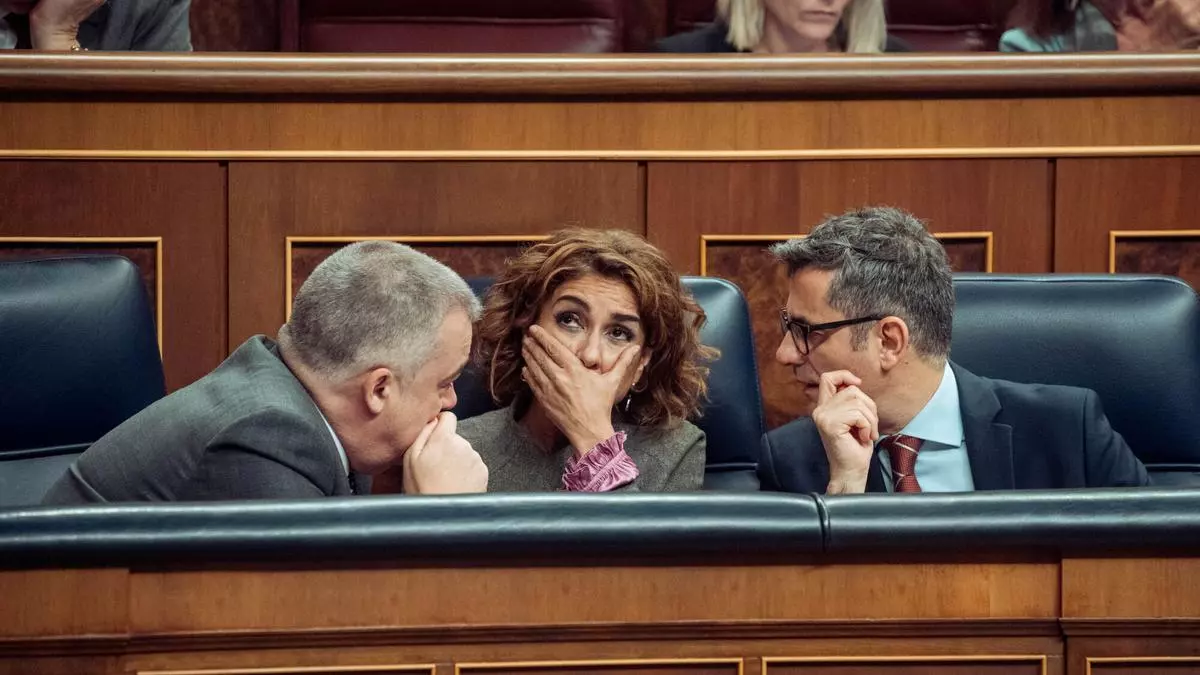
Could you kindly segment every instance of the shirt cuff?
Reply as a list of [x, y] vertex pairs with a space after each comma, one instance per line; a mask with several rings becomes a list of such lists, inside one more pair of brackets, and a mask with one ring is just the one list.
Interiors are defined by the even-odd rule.
[[599, 444], [581, 458], [572, 457], [567, 460], [563, 476], [563, 488], [568, 491], [587, 492], [604, 492], [614, 490], [632, 482], [639, 476], [639, 469], [623, 448], [626, 437], [625, 432], [620, 431]]

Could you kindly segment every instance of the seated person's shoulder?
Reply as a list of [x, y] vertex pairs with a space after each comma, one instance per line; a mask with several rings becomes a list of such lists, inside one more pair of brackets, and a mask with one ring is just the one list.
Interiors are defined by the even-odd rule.
[[1053, 411], [1055, 415], [1067, 413], [1082, 414], [1085, 406], [1089, 401], [1098, 402], [1098, 397], [1092, 390], [1080, 387], [1050, 384], [1022, 383], [998, 379], [979, 378], [990, 384], [1004, 410], [1048, 412]]
[[510, 408], [500, 408], [470, 417], [458, 420], [456, 428], [458, 434], [473, 444], [477, 441], [483, 441], [509, 423], [512, 412]]

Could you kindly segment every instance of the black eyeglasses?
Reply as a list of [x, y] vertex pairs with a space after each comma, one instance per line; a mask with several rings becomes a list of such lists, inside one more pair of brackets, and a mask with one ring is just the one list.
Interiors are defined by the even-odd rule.
[[834, 330], [842, 327], [882, 320], [885, 315], [876, 315], [811, 325], [803, 322], [793, 320], [789, 317], [786, 309], [780, 309], [781, 328], [784, 334], [790, 334], [799, 353], [806, 356], [811, 352], [810, 336], [815, 333]]

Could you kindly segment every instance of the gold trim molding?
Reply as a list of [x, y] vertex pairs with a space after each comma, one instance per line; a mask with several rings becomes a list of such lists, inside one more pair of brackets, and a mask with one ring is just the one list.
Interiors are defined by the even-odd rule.
[[[807, 236], [803, 233], [790, 233], [786, 234], [716, 234], [700, 236], [700, 276], [707, 276], [708, 259], [708, 247], [710, 243], [723, 243], [728, 244], [766, 242], [774, 243]], [[992, 231], [979, 231], [977, 232], [951, 232], [931, 233], [940, 241], [967, 241], [976, 240], [985, 242], [985, 273], [993, 273], [994, 265], [994, 236]]]
[[1108, 269], [1109, 273], [1116, 273], [1116, 249], [1119, 240], [1124, 239], [1192, 238], [1200, 238], [1200, 230], [1111, 230], [1109, 238], [1109, 262]]
[[877, 159], [957, 159], [1147, 157], [1200, 155], [1200, 145], [1159, 145], [1155, 146], [1057, 146], [995, 147], [853, 148], [750, 150], [640, 150], [628, 149], [604, 150], [236, 150], [18, 149], [0, 149], [0, 159], [55, 160], [131, 160], [212, 161], [264, 160], [287, 161], [553, 161], [705, 161], [852, 160]]
[[454, 675], [460, 675], [472, 671], [483, 671], [512, 668], [541, 669], [548, 669], [579, 667], [612, 667], [710, 665], [727, 665], [736, 666], [738, 675], [744, 675], [744, 660], [740, 658], [681, 658], [675, 659], [668, 658], [664, 659], [624, 659], [602, 660], [545, 661], [474, 663], [455, 664]]
[[366, 673], [389, 673], [402, 672], [425, 673], [435, 675], [436, 667], [432, 664], [423, 664], [419, 665], [388, 665], [283, 667], [232, 669], [222, 669], [149, 671], [141, 670], [137, 671], [137, 675], [300, 675], [306, 673], [344, 673], [351, 675]]
[[1157, 664], [1170, 665], [1188, 664], [1189, 663], [1200, 664], [1200, 657], [1190, 656], [1144, 656], [1142, 657], [1086, 657], [1085, 675], [1093, 675], [1093, 665], [1153, 665]]
[[519, 244], [547, 240], [548, 235], [471, 235], [419, 236], [415, 235], [383, 236], [289, 236], [285, 238], [285, 321], [290, 319], [294, 294], [293, 283], [293, 250], [296, 244], [350, 244], [362, 241], [390, 241], [409, 245], [418, 244], [462, 245], [473, 244], [495, 245], [502, 244]]
[[30, 246], [42, 244], [102, 245], [152, 244], [155, 250], [155, 300], [156, 310], [155, 319], [160, 358], [163, 356], [163, 237], [94, 237], [82, 236], [80, 237], [0, 237], [0, 244], [18, 244]]
[[762, 662], [762, 675], [770, 675], [770, 665], [803, 664], [876, 664], [926, 662], [949, 663], [1020, 663], [1024, 662], [1040, 665], [1041, 675], [1048, 675], [1048, 655], [901, 655], [899, 656], [824, 656], [804, 657], [763, 657]]

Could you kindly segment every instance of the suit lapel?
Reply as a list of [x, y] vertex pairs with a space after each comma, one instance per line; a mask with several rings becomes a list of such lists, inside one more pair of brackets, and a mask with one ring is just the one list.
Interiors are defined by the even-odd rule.
[[1015, 488], [1012, 442], [1012, 426], [994, 422], [1001, 410], [1001, 406], [989, 382], [952, 363], [958, 386], [965, 441], [975, 490], [1011, 490]]
[[868, 477], [866, 488], [866, 492], [871, 493], [883, 493], [887, 491], [883, 469], [879, 453], [878, 448], [874, 448], [872, 456], [871, 467]]

